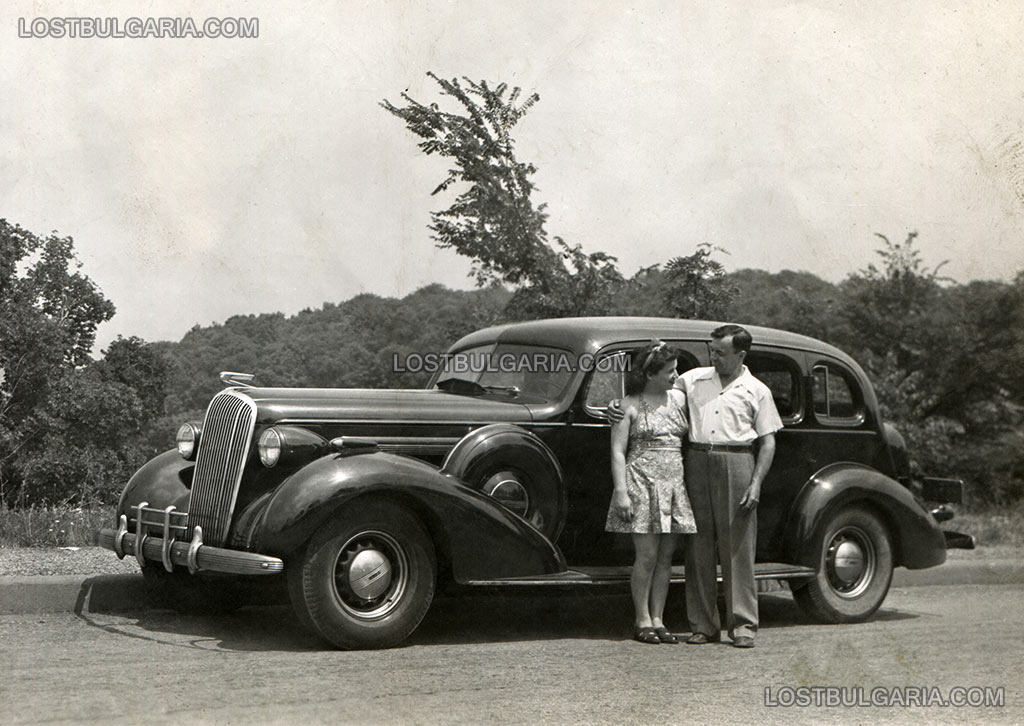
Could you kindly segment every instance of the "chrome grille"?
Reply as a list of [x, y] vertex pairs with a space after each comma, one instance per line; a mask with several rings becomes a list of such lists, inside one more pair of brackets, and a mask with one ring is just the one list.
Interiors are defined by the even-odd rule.
[[226, 541], [241, 479], [253, 436], [256, 414], [256, 405], [250, 398], [233, 391], [224, 391], [214, 397], [206, 413], [203, 426], [192, 485], [188, 518], [189, 536], [197, 525], [202, 527], [204, 544], [221, 547]]

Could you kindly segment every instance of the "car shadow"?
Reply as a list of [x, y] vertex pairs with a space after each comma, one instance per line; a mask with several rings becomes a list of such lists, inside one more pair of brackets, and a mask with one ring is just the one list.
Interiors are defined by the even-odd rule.
[[[409, 645], [429, 645], [559, 639], [632, 640], [633, 607], [628, 592], [593, 593], [589, 592], [540, 593], [517, 589], [514, 593], [476, 593], [459, 597], [437, 598], [419, 627], [408, 640]], [[822, 627], [821, 623], [804, 614], [787, 590], [759, 594], [760, 630], [797, 627]], [[665, 622], [676, 633], [688, 633], [683, 588], [672, 588], [666, 608]], [[882, 607], [873, 617], [873, 621], [895, 621], [918, 618], [917, 614]], [[724, 603], [720, 603], [720, 615], [724, 623]]]
[[[493, 588], [457, 592], [436, 597], [422, 623], [400, 647], [574, 639], [622, 641], [631, 640], [632, 606], [628, 591], [618, 588], [591, 590], [527, 587], [510, 590]], [[263, 604], [247, 606], [227, 615], [184, 615], [158, 607], [139, 576], [126, 593], [123, 580], [100, 577], [84, 585], [77, 616], [88, 624], [119, 636], [142, 639], [176, 647], [243, 652], [294, 652], [330, 650], [330, 645], [306, 630], [288, 606], [280, 604], [280, 592], [263, 598]], [[759, 595], [761, 630], [801, 627], [823, 627], [803, 613], [786, 590]], [[676, 632], [687, 633], [684, 590], [673, 587], [666, 610], [666, 623]], [[876, 621], [894, 621], [917, 618], [917, 614], [884, 607], [872, 619]]]

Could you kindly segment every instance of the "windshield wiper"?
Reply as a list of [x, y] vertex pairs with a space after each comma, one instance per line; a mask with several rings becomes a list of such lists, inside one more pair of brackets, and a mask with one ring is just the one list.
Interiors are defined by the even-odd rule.
[[437, 388], [443, 391], [456, 394], [471, 395], [479, 395], [488, 392], [488, 389], [476, 382], [471, 380], [455, 377], [440, 380], [436, 385]]
[[487, 392], [507, 393], [510, 397], [516, 397], [520, 394], [520, 389], [518, 386], [496, 385], [488, 385], [484, 387]]

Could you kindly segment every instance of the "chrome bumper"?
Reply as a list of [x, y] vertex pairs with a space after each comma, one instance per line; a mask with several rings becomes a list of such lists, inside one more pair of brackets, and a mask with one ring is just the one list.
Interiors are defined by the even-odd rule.
[[[134, 532], [129, 532], [127, 515], [120, 515], [118, 530], [102, 529], [99, 534], [99, 546], [115, 551], [119, 558], [133, 555], [143, 567], [147, 560], [161, 563], [168, 572], [174, 571], [175, 566], [186, 567], [191, 574], [201, 571], [246, 575], [269, 575], [284, 571], [284, 562], [278, 558], [260, 554], [202, 545], [202, 527], [194, 527], [192, 541], [174, 540], [174, 533], [185, 531], [184, 519], [187, 513], [175, 511], [174, 506], [163, 510], [150, 508], [144, 502], [133, 508], [137, 513]], [[155, 536], [148, 533], [151, 527], [161, 529], [161, 536]], [[146, 519], [147, 515], [156, 519]]]

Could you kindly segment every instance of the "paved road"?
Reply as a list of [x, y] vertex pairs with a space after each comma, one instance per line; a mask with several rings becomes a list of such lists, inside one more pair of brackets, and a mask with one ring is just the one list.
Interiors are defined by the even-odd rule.
[[[476, 597], [440, 599], [407, 646], [377, 653], [328, 651], [302, 631], [286, 608], [249, 608], [227, 617], [182, 617], [167, 612], [10, 615], [0, 617], [0, 723], [23, 723], [290, 723], [652, 723], [935, 722], [1024, 723], [1024, 680], [1022, 660], [1024, 585], [1012, 585], [920, 587], [893, 590], [873, 623], [828, 627], [806, 622], [786, 592], [761, 596], [762, 628], [756, 650], [743, 651], [726, 646], [645, 646], [626, 639], [631, 606], [623, 595]], [[766, 687], [775, 702], [795, 693], [785, 687], [844, 686], [850, 699], [860, 685], [868, 699], [874, 687], [934, 687], [945, 697], [957, 686], [1005, 688], [1003, 707], [766, 707]]]

